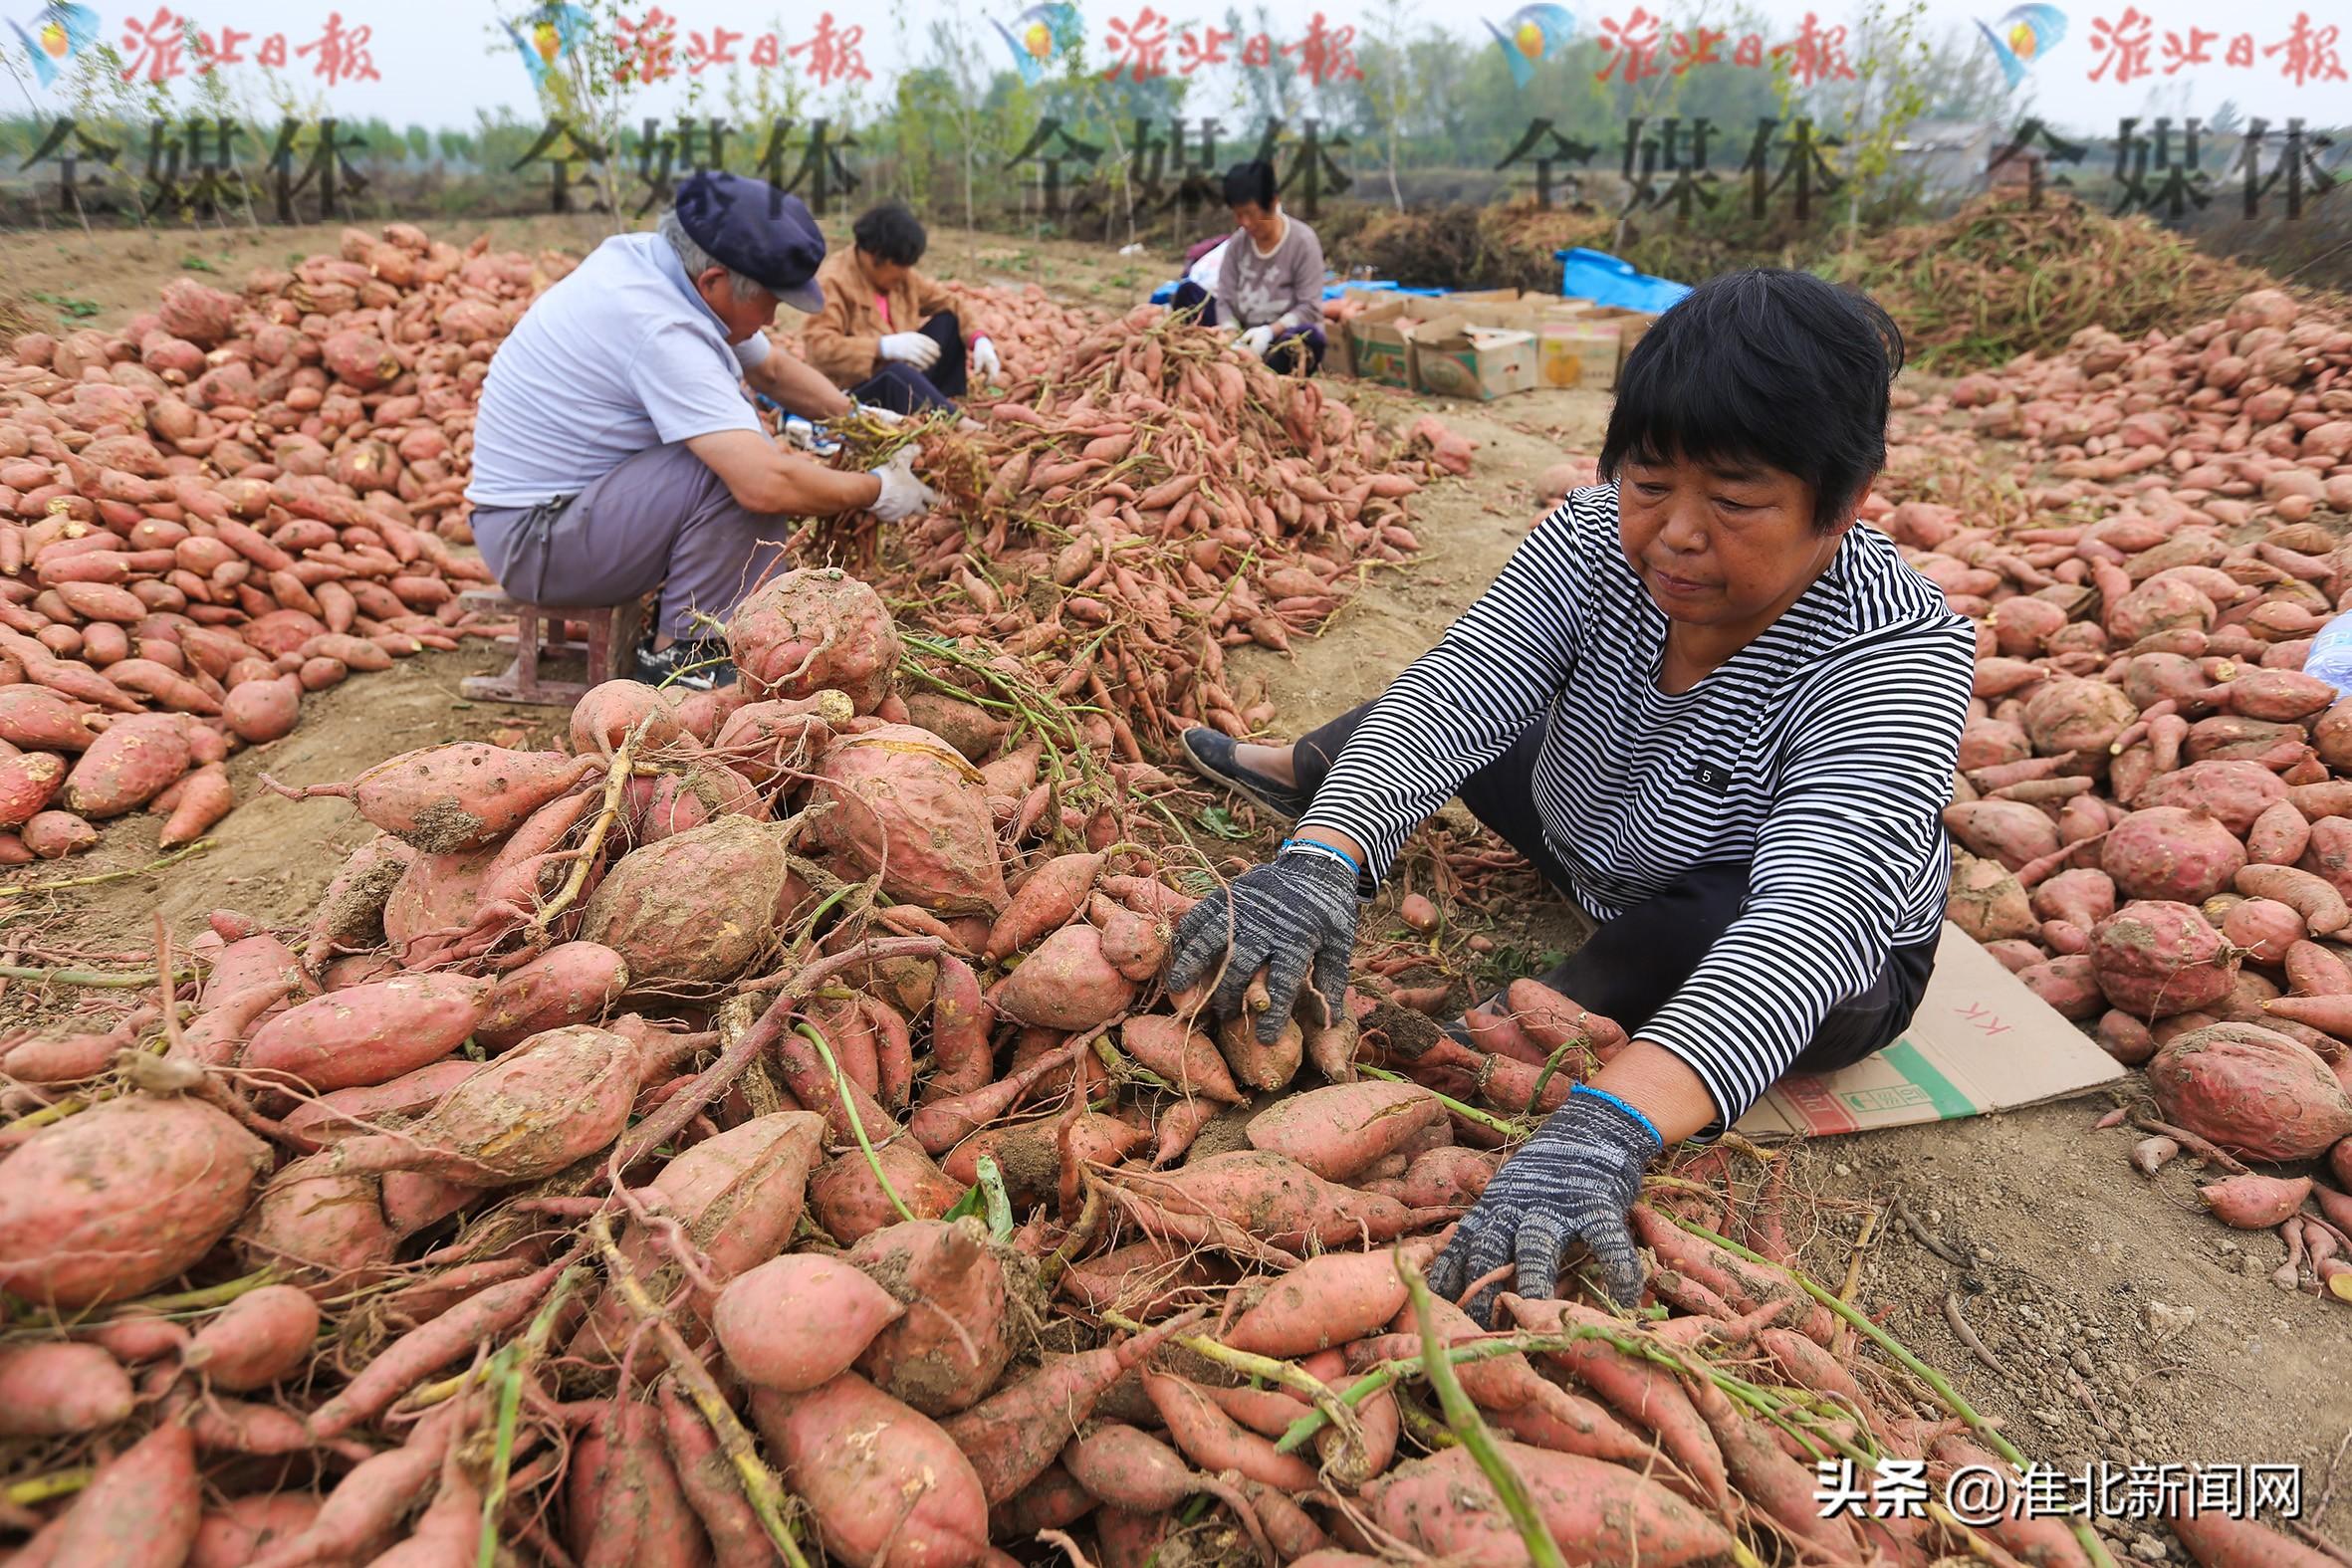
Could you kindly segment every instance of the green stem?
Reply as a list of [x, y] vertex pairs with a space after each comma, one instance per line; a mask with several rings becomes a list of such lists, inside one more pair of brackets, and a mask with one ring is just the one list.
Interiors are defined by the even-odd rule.
[[815, 1045], [833, 1081], [851, 1131], [878, 1185], [902, 1221], [913, 1223], [916, 1218], [895, 1192], [862, 1125], [862, 1119], [849, 1094], [846, 1080], [822, 1033], [804, 1019], [795, 1029]]
[[0, 885], [0, 899], [99, 885], [134, 878], [164, 869], [213, 847], [216, 840], [206, 837], [142, 865], [77, 877], [11, 885]]
[[521, 1341], [501, 1348], [490, 1371], [499, 1391], [494, 1447], [484, 1491], [476, 1568], [495, 1568], [499, 1545], [498, 1523], [505, 1506], [523, 1386], [531, 1366], [545, 1350], [556, 1316], [575, 1287], [588, 1275], [586, 1265], [577, 1265], [564, 1271]]
[[78, 1466], [8, 1484], [4, 1492], [7, 1502], [21, 1507], [29, 1507], [83, 1490], [94, 1477], [95, 1469], [89, 1466]]
[[1566, 1568], [1564, 1557], [1545, 1520], [1538, 1513], [1525, 1480], [1497, 1445], [1476, 1407], [1463, 1388], [1440, 1339], [1432, 1297], [1419, 1269], [1399, 1250], [1394, 1259], [1410, 1295], [1429, 1377], [1451, 1430], [1482, 1470], [1519, 1533], [1536, 1568]]
[[1002, 1176], [993, 1158], [983, 1155], [976, 1160], [977, 1184], [982, 1191], [990, 1233], [999, 1241], [1007, 1241], [1015, 1231], [1009, 1198]]
[[[1529, 1131], [1522, 1124], [1502, 1118], [1433, 1090], [1430, 1091], [1449, 1112], [1515, 1140], [1525, 1138]], [[1364, 1075], [1391, 1082], [1411, 1082], [1404, 1075], [1359, 1062], [1357, 1070]]]
[[[1804, 1291], [1881, 1348], [1900, 1365], [1930, 1387], [1947, 1409], [1963, 1421], [1998, 1456], [2021, 1472], [2029, 1466], [2025, 1456], [1958, 1392], [1952, 1383], [1874, 1321], [1796, 1268], [1773, 1264], [1771, 1260], [1693, 1222], [1668, 1215], [1678, 1227], [1754, 1263], [1782, 1267]], [[2079, 1544], [2096, 1568], [2115, 1568], [2114, 1560], [2086, 1521], [2069, 1521]]]
[[155, 1295], [116, 1304], [107, 1315], [109, 1319], [208, 1309], [225, 1305], [251, 1291], [275, 1282], [279, 1277], [273, 1267], [265, 1267], [251, 1273], [207, 1287], [166, 1295]]

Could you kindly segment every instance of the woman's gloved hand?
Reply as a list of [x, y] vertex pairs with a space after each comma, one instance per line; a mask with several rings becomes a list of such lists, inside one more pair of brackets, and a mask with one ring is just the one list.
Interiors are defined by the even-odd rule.
[[936, 339], [920, 332], [886, 334], [879, 339], [877, 351], [882, 359], [907, 363], [919, 370], [927, 370], [935, 364], [941, 354], [941, 346]]
[[1243, 352], [1262, 357], [1270, 349], [1274, 338], [1274, 328], [1268, 324], [1248, 329], [1240, 335], [1237, 345]]
[[893, 523], [929, 510], [937, 504], [937, 496], [912, 473], [912, 451], [904, 449], [882, 466], [868, 472], [880, 482], [880, 493], [867, 509], [880, 521]]
[[1272, 1006], [1257, 1020], [1259, 1040], [1272, 1044], [1292, 1015], [1300, 986], [1312, 973], [1312, 988], [1330, 1020], [1340, 1016], [1359, 915], [1356, 871], [1335, 851], [1289, 846], [1277, 858], [1236, 878], [1222, 894], [1205, 898], [1182, 917], [1174, 932], [1167, 986], [1181, 992], [1201, 984], [1225, 961], [1222, 978], [1211, 1000], [1212, 1014], [1221, 1020], [1241, 1013], [1249, 984], [1263, 966]]
[[[1612, 1095], [1577, 1084], [1569, 1098], [1501, 1168], [1459, 1227], [1456, 1235], [1428, 1272], [1432, 1289], [1449, 1298], [1508, 1262], [1517, 1262], [1517, 1294], [1534, 1300], [1555, 1295], [1560, 1255], [1570, 1242], [1581, 1242], [1592, 1256], [1610, 1297], [1629, 1307], [1639, 1299], [1644, 1271], [1627, 1220], [1647, 1165], [1662, 1151], [1661, 1139], [1645, 1117]], [[1485, 1322], [1495, 1291], [1491, 1286], [1471, 1307], [1472, 1315]]]
[[989, 337], [983, 336], [974, 340], [971, 347], [970, 362], [973, 372], [985, 382], [994, 382], [1002, 372], [1002, 363], [998, 351]]

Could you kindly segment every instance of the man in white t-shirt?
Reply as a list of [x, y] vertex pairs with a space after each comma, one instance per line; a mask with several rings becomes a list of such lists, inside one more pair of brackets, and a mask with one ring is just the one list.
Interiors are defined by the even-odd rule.
[[609, 605], [661, 588], [654, 646], [639, 653], [639, 678], [703, 686], [732, 679], [715, 628], [778, 561], [778, 550], [799, 518], [865, 511], [894, 523], [935, 504], [904, 458], [867, 473], [838, 471], [782, 448], [765, 434], [744, 383], [812, 421], [837, 417], [855, 406], [841, 390], [764, 336], [781, 302], [812, 313], [823, 303], [814, 279], [826, 247], [801, 200], [761, 180], [703, 171], [686, 180], [654, 233], [613, 236], [533, 304], [491, 361], [476, 419], [471, 524], [485, 559], [509, 593], [535, 603]]

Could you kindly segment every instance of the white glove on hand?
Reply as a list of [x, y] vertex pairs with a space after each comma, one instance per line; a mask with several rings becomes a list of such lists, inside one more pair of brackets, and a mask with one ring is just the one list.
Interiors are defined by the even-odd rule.
[[894, 426], [902, 422], [904, 416], [897, 411], [880, 406], [857, 402], [852, 405], [854, 413], [871, 419], [886, 426]]
[[867, 509], [880, 521], [893, 523], [929, 510], [937, 504], [937, 496], [912, 473], [912, 452], [902, 451], [887, 463], [869, 472], [880, 482], [880, 493]]
[[1274, 342], [1274, 330], [1271, 325], [1261, 325], [1241, 333], [1237, 345], [1242, 351], [1262, 358]]
[[1001, 360], [992, 340], [986, 336], [981, 336], [973, 341], [970, 358], [971, 367], [982, 380], [993, 382], [1002, 372]]
[[886, 334], [878, 341], [878, 352], [883, 359], [908, 363], [919, 370], [928, 370], [938, 359], [941, 351], [940, 344], [933, 338], [920, 332]]

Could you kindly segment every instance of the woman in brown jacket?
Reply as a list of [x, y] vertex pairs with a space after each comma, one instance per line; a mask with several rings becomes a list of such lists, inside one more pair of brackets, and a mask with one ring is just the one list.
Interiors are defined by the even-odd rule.
[[1002, 368], [991, 339], [975, 334], [967, 342], [947, 292], [914, 268], [928, 246], [924, 227], [905, 205], [893, 201], [866, 211], [852, 226], [853, 247], [830, 254], [816, 273], [825, 304], [802, 331], [806, 359], [859, 401], [903, 413], [954, 409], [972, 373], [990, 381]]

